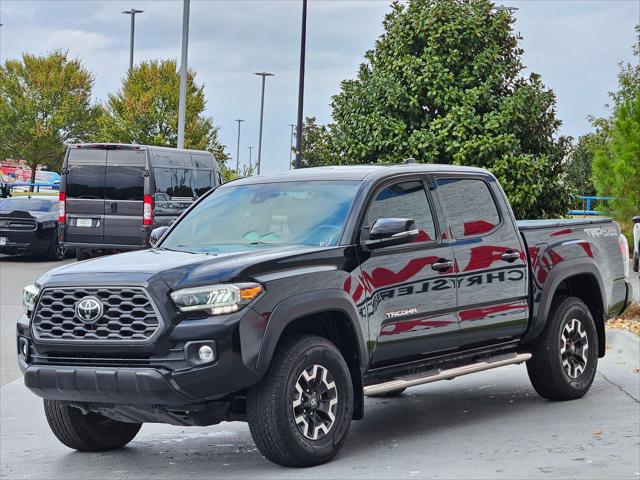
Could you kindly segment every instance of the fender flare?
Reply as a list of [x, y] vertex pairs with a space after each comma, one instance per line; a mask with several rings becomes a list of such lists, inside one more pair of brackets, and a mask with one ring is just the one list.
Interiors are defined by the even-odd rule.
[[[528, 343], [536, 340], [545, 327], [546, 323], [556, 291], [561, 283], [568, 278], [580, 275], [589, 275], [595, 279], [601, 295], [601, 308], [602, 312], [606, 312], [606, 293], [599, 269], [595, 261], [591, 258], [580, 257], [574, 259], [566, 260], [553, 267], [543, 287], [538, 305], [536, 306], [534, 297], [534, 309], [530, 328], [525, 335], [523, 339], [523, 343]], [[597, 322], [595, 327], [599, 328]], [[534, 296], [538, 293], [534, 291]]]
[[366, 369], [368, 361], [367, 349], [360, 324], [356, 306], [353, 301], [342, 289], [326, 289], [297, 295], [287, 298], [276, 305], [269, 318], [260, 350], [258, 354], [256, 365], [257, 370], [264, 373], [269, 367], [279, 340], [286, 327], [294, 321], [305, 316], [330, 311], [340, 311], [347, 316], [356, 337], [361, 375]]

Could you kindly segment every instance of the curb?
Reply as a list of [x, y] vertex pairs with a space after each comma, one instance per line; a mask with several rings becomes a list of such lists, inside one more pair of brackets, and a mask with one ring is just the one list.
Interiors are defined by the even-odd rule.
[[628, 331], [619, 329], [606, 329], [606, 345], [608, 349], [612, 350], [621, 355], [626, 359], [634, 364], [640, 364], [640, 337]]

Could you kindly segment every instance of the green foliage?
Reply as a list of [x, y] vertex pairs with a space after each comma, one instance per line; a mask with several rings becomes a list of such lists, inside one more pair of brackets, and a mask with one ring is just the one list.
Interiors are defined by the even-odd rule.
[[79, 60], [69, 59], [67, 53], [62, 51], [55, 51], [47, 55], [39, 56], [24, 53], [21, 60], [6, 60], [0, 69], [0, 158], [25, 159], [32, 169], [31, 181], [35, 180], [36, 165], [42, 164], [54, 170], [60, 169], [67, 143], [84, 141], [90, 136], [95, 124], [97, 109], [91, 102], [93, 82], [92, 76], [81, 64]]
[[[609, 205], [611, 214], [623, 227], [626, 232], [630, 232], [632, 216], [640, 214], [640, 63], [621, 65], [618, 91], [609, 93], [613, 101], [611, 118], [605, 119], [593, 119], [594, 124], [606, 138], [596, 150], [593, 166], [593, 181], [600, 196], [611, 196], [615, 198]], [[634, 51], [635, 57], [640, 57], [640, 23], [636, 28], [638, 36]]]
[[254, 175], [255, 170], [255, 166], [243, 166], [238, 170], [229, 168], [224, 162], [221, 166], [221, 174], [223, 182], [224, 183], [240, 178], [248, 177]]
[[522, 77], [521, 50], [518, 46], [519, 36], [513, 32], [513, 19], [507, 11], [496, 11], [490, 0], [409, 0], [408, 4], [394, 3], [384, 22], [385, 31], [372, 50], [367, 52], [356, 79], [343, 81], [340, 93], [332, 99], [334, 124], [330, 125], [332, 154], [340, 157], [340, 163], [398, 163], [411, 156], [422, 162], [478, 166], [490, 169], [500, 180], [518, 217], [530, 218], [565, 215], [570, 204], [570, 192], [563, 170], [562, 161], [569, 149], [569, 139], [555, 135], [561, 123], [556, 116], [556, 99], [552, 90], [545, 88], [538, 74]]
[[576, 194], [588, 196], [593, 196], [597, 194], [592, 178], [592, 165], [596, 151], [604, 146], [607, 141], [607, 134], [601, 129], [594, 131], [579, 137], [577, 142], [572, 148], [565, 166], [565, 171], [567, 175], [567, 180], [570, 186]]
[[[316, 124], [316, 117], [306, 117], [302, 129], [302, 167], [313, 167], [331, 165], [338, 163], [338, 159], [333, 154], [331, 150], [329, 129], [325, 126]], [[295, 156], [295, 147], [293, 150]]]
[[[143, 62], [126, 75], [120, 91], [109, 96], [99, 121], [99, 131], [95, 137], [96, 141], [140, 144], [176, 147], [177, 143], [178, 110], [179, 98], [179, 74], [175, 60]], [[189, 70], [187, 78], [185, 137], [185, 148], [211, 151], [220, 165], [226, 162], [229, 158], [218, 138], [218, 129], [214, 127], [212, 119], [204, 115], [206, 105], [204, 86], [195, 84], [195, 73]]]

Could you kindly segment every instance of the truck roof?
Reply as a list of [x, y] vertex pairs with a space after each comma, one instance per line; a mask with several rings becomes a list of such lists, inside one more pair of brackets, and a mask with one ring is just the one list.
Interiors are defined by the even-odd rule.
[[475, 167], [457, 166], [438, 164], [422, 164], [412, 163], [410, 164], [401, 164], [383, 165], [375, 164], [340, 166], [311, 167], [283, 172], [277, 174], [263, 175], [242, 178], [229, 183], [235, 185], [279, 182], [287, 181], [342, 180], [362, 181], [366, 179], [375, 179], [401, 173], [470, 173], [488, 175], [493, 175], [485, 169]]

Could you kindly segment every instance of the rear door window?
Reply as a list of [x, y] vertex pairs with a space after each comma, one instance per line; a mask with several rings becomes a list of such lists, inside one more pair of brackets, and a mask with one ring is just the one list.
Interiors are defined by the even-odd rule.
[[454, 238], [461, 238], [476, 235], [486, 234], [493, 230], [500, 222], [500, 215], [493, 196], [486, 181], [478, 179], [444, 178], [439, 178], [437, 181], [439, 198], [443, 201], [449, 227]]
[[[194, 176], [192, 170], [183, 168], [161, 167], [155, 167], [153, 171], [155, 187], [155, 197], [159, 200], [167, 200], [175, 198], [194, 198], [194, 188], [192, 185]], [[202, 179], [203, 182], [207, 179]]]
[[214, 175], [212, 170], [193, 170], [193, 191], [197, 197], [201, 196], [211, 189], [214, 185]]
[[87, 199], [104, 199], [105, 181], [105, 164], [101, 165], [69, 165], [69, 172], [66, 179], [66, 194], [67, 198]]
[[118, 166], [108, 165], [106, 168], [105, 193], [105, 198], [111, 200], [127, 200], [142, 201], [144, 194], [144, 168], [141, 166]]

